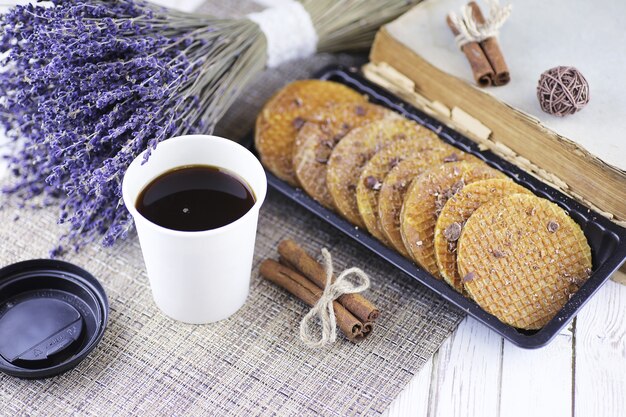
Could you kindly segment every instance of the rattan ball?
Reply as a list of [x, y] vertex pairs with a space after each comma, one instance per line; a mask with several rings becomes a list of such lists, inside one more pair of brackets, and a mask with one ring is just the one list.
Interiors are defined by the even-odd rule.
[[538, 83], [537, 92], [537, 96], [542, 110], [550, 114], [561, 117], [575, 113], [584, 108], [589, 101], [589, 86], [587, 81], [583, 75], [574, 67], [562, 66], [557, 66], [542, 73]]

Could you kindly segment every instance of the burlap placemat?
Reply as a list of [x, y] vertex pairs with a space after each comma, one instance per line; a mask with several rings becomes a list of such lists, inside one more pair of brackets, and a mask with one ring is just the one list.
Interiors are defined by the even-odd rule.
[[[260, 215], [250, 298], [244, 307], [230, 319], [210, 325], [194, 326], [175, 322], [160, 314], [152, 299], [136, 236], [107, 250], [93, 245], [63, 258], [89, 270], [103, 283], [110, 301], [110, 318], [103, 341], [75, 370], [48, 380], [22, 380], [0, 374], [0, 415], [62, 415], [101, 416], [139, 415], [370, 415], [382, 413], [455, 327], [462, 315], [444, 301], [281, 196], [270, 193]], [[281, 289], [258, 277], [257, 268], [263, 258], [276, 256], [277, 242], [287, 237], [295, 238], [312, 252], [326, 246], [332, 252], [338, 269], [357, 264], [372, 276], [372, 287], [366, 294], [383, 311], [371, 336], [360, 344], [353, 344], [342, 337], [329, 349], [315, 350], [304, 347], [298, 339], [298, 323], [308, 309]], [[0, 263], [4, 265], [29, 258], [46, 257], [57, 236], [56, 209], [0, 209]]]
[[[174, 322], [161, 314], [153, 303], [136, 235], [107, 249], [94, 245], [63, 257], [92, 272], [103, 284], [110, 300], [110, 319], [103, 341], [78, 368], [53, 379], [30, 381], [0, 375], [0, 415], [70, 415], [93, 416], [152, 415], [369, 415], [382, 413], [460, 321], [462, 314], [444, 301], [302, 209], [271, 191], [261, 212], [249, 300], [239, 312], [227, 320], [212, 325], [194, 326]], [[337, 269], [357, 264], [372, 276], [372, 287], [367, 294], [381, 309], [382, 314], [371, 336], [359, 345], [342, 338], [331, 348], [316, 351], [303, 346], [298, 339], [298, 322], [308, 310], [304, 305], [282, 290], [259, 278], [257, 268], [262, 259], [275, 256], [278, 242], [287, 237], [294, 238], [314, 253], [326, 246], [333, 254]], [[60, 233], [55, 208], [19, 209], [9, 205], [0, 212], [0, 265], [37, 257], [46, 257]], [[361, 65], [365, 56], [319, 55], [265, 73], [246, 92], [219, 126], [217, 133], [233, 138], [240, 138], [249, 131], [260, 106], [280, 86], [293, 79], [304, 78], [328, 64]], [[215, 2], [231, 9], [222, 11], [243, 11], [238, 2]]]

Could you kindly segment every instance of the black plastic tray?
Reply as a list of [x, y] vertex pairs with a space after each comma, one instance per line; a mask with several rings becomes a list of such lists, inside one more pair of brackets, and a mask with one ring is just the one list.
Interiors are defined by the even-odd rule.
[[[554, 202], [566, 210], [581, 227], [585, 234], [591, 247], [593, 263], [593, 273], [589, 279], [548, 324], [538, 331], [524, 331], [503, 323], [485, 311], [472, 300], [461, 295], [443, 281], [437, 279], [408, 259], [380, 242], [366, 231], [354, 226], [334, 212], [325, 208], [303, 192], [281, 180], [268, 171], [267, 175], [270, 186], [330, 224], [438, 294], [501, 335], [506, 339], [523, 348], [538, 348], [547, 344], [570, 322], [580, 309], [590, 298], [626, 260], [626, 230], [597, 213], [591, 210], [489, 151], [480, 151], [476, 143], [459, 133], [449, 128], [385, 90], [363, 78], [356, 70], [330, 66], [319, 73], [316, 78], [342, 83], [369, 96], [371, 102], [390, 108], [437, 133], [441, 139], [483, 160], [489, 165], [501, 171], [539, 196]], [[251, 147], [254, 141], [250, 138]]]

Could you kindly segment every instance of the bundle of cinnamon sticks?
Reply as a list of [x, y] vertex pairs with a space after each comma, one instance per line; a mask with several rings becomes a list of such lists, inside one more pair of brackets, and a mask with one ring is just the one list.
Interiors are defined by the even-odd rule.
[[[293, 240], [284, 240], [278, 245], [279, 262], [272, 259], [267, 259], [260, 265], [260, 275], [286, 290], [308, 305], [313, 306], [318, 302], [326, 285], [326, 269]], [[337, 325], [349, 340], [354, 341], [362, 340], [372, 331], [373, 323], [379, 315], [379, 310], [368, 300], [359, 294], [343, 294], [333, 304]]]
[[[510, 73], [496, 37], [492, 36], [480, 42], [469, 42], [464, 44], [461, 48], [470, 63], [474, 78], [477, 84], [482, 87], [491, 86], [499, 86], [507, 84], [510, 80]], [[471, 15], [478, 26], [485, 25], [485, 19], [480, 8], [476, 2], [472, 1], [467, 4], [471, 11]], [[459, 36], [460, 32], [448, 14], [446, 21], [454, 36]]]

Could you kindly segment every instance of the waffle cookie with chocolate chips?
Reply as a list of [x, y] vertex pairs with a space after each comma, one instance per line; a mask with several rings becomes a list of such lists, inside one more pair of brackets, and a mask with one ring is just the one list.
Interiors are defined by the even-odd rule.
[[459, 191], [467, 184], [472, 182], [490, 178], [507, 178], [504, 174], [482, 163], [453, 162], [431, 169], [425, 172], [413, 182], [405, 197], [401, 213], [401, 235], [406, 248], [414, 260], [426, 270], [436, 277], [440, 278], [435, 256], [434, 245], [434, 233], [437, 219], [447, 200]]
[[338, 103], [367, 103], [367, 98], [354, 90], [342, 84], [328, 81], [316, 80], [300, 80], [289, 84], [274, 95], [264, 106], [257, 118], [255, 132], [255, 145], [264, 166], [278, 177], [292, 185], [296, 186], [297, 182], [292, 163], [295, 139], [298, 132], [303, 126], [310, 115], [321, 108]]
[[501, 321], [517, 328], [533, 330], [543, 327], [565, 304], [568, 300], [590, 276], [592, 264], [591, 250], [581, 229], [562, 208], [542, 198], [525, 194], [515, 194], [492, 200], [480, 206], [468, 219], [459, 238], [457, 260], [459, 273], [466, 291], [484, 310], [498, 317]]
[[296, 136], [293, 158], [293, 165], [298, 182], [307, 194], [327, 208], [335, 208], [326, 183], [326, 175], [327, 163], [336, 144], [352, 130], [374, 121], [393, 118], [400, 119], [400, 115], [377, 105], [366, 103], [342, 103], [318, 109], [311, 114]]
[[532, 194], [530, 191], [508, 179], [497, 178], [478, 181], [466, 185], [447, 201], [438, 217], [435, 229], [434, 244], [437, 264], [440, 273], [444, 280], [459, 292], [463, 292], [463, 284], [457, 270], [456, 255], [456, 247], [464, 224], [477, 208], [483, 204], [497, 198], [516, 193], [523, 194]]
[[378, 198], [378, 215], [380, 226], [388, 242], [398, 251], [406, 257], [411, 257], [404, 245], [400, 229], [400, 215], [405, 196], [412, 182], [428, 169], [435, 168], [447, 163], [463, 161], [472, 162], [479, 162], [478, 158], [454, 148], [453, 151], [437, 149], [423, 151], [417, 156], [408, 158], [399, 162], [396, 166], [392, 168], [386, 176], [381, 186]]
[[440, 140], [434, 133], [424, 128], [422, 137], [409, 140], [399, 140], [383, 148], [371, 158], [362, 171], [357, 186], [356, 194], [359, 213], [369, 232], [382, 242], [389, 244], [383, 232], [380, 224], [378, 206], [379, 192], [389, 171], [405, 158], [413, 158], [438, 152], [452, 152], [454, 148]]
[[366, 164], [375, 154], [386, 146], [397, 140], [419, 140], [424, 141], [426, 147], [431, 146], [429, 139], [425, 139], [425, 128], [407, 119], [402, 118], [376, 121], [351, 131], [335, 146], [327, 165], [327, 185], [335, 207], [340, 214], [353, 224], [364, 229], [365, 225], [359, 213], [356, 196], [356, 191], [361, 172]]

